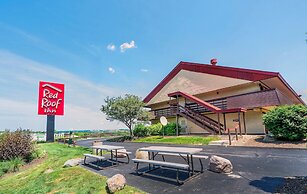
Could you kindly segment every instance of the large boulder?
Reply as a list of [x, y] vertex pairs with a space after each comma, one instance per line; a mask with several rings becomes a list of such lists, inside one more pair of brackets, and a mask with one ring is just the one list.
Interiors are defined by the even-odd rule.
[[[120, 158], [124, 158], [128, 156], [124, 153], [128, 151], [125, 149], [120, 149], [118, 150], [117, 151], [117, 157]], [[113, 152], [114, 154], [115, 156], [115, 152]]]
[[144, 151], [139, 151], [139, 149], [137, 149], [135, 154], [135, 158], [138, 159], [143, 159], [148, 160], [148, 152]]
[[84, 160], [80, 158], [75, 158], [77, 159], [72, 159], [68, 160], [65, 162], [63, 167], [65, 168], [66, 167], [71, 167], [79, 165], [79, 163], [80, 163]]
[[126, 180], [124, 176], [121, 174], [117, 174], [112, 177], [108, 179], [107, 180], [106, 185], [107, 183], [107, 187], [110, 193], [115, 193], [115, 192], [120, 190], [124, 188], [126, 184]]
[[214, 171], [212, 172], [225, 173], [231, 173], [233, 169], [232, 163], [227, 159], [218, 156], [212, 155], [214, 156], [211, 156], [209, 164], [209, 170]]

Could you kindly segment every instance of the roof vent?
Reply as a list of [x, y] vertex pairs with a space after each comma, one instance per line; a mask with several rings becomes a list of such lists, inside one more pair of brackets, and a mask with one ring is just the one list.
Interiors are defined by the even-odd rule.
[[210, 60], [210, 62], [212, 66], [216, 66], [217, 64], [217, 60], [218, 59], [214, 58]]

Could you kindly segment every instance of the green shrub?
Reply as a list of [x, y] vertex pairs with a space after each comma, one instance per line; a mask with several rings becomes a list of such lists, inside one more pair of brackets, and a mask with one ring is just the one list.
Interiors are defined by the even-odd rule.
[[149, 135], [153, 136], [156, 135], [160, 135], [162, 132], [162, 124], [158, 123], [156, 124], [154, 124], [147, 127], [149, 132]]
[[11, 160], [10, 161], [10, 166], [11, 164], [10, 168], [11, 172], [15, 172], [20, 170], [19, 169], [23, 164], [24, 166], [24, 162], [22, 158], [18, 157], [19, 158], [15, 158]]
[[138, 124], [134, 127], [133, 134], [134, 132], [134, 136], [139, 137], [145, 137], [150, 135], [149, 132], [148, 128], [144, 125], [142, 124]]
[[[163, 128], [164, 130], [164, 134], [169, 136], [176, 135], [176, 123], [169, 123], [165, 126], [162, 128], [162, 125], [159, 123], [155, 124], [149, 126], [146, 126], [142, 124], [137, 124], [134, 129], [134, 136], [139, 137], [144, 137], [151, 136], [162, 135], [163, 133]], [[180, 130], [180, 125], [179, 127], [179, 132]]]
[[30, 162], [35, 159], [44, 157], [46, 153], [47, 152], [42, 151], [44, 150], [38, 149], [34, 149], [34, 150], [28, 157], [24, 158], [25, 162], [29, 163]]
[[24, 166], [24, 162], [22, 158], [13, 158], [15, 159], [5, 161], [1, 161], [0, 164], [0, 177], [6, 173], [19, 171], [19, 169], [23, 164]]
[[[172, 136], [172, 135], [176, 135], [176, 123], [172, 122], [173, 123], [169, 123], [165, 126], [164, 127], [165, 135]], [[178, 126], [178, 130], [180, 131], [180, 126]]]
[[10, 166], [10, 161], [0, 161], [0, 173], [3, 174], [10, 172], [11, 164]]
[[112, 138], [105, 141], [112, 142], [121, 142], [130, 141], [134, 138], [129, 135], [128, 136], [124, 136]]
[[34, 150], [34, 146], [32, 142], [32, 138], [31, 134], [29, 130], [17, 130], [13, 132], [7, 131], [1, 134], [0, 141], [0, 160], [11, 160], [19, 157], [23, 159], [29, 158]]
[[290, 106], [281, 106], [274, 109], [270, 111], [263, 116], [264, 123], [267, 129], [273, 134], [275, 138], [285, 140], [289, 140], [293, 141], [300, 140], [304, 139], [307, 132], [307, 106], [301, 105], [292, 105]]
[[44, 140], [40, 140], [35, 142], [38, 144], [46, 143], [48, 142]]

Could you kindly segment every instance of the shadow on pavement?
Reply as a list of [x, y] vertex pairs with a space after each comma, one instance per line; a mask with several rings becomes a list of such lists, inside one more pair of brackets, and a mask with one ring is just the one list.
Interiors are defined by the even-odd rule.
[[285, 182], [285, 179], [282, 177], [263, 177], [259, 180], [256, 180], [252, 181], [249, 183], [250, 185], [258, 188], [266, 192], [268, 192], [272, 193], [276, 192], [276, 189]]
[[[159, 181], [170, 184], [175, 185], [179, 185], [176, 181], [176, 170], [174, 169], [162, 168], [158, 168], [158, 169], [145, 173], [147, 174], [139, 175], [135, 172], [129, 173], [132, 175], [136, 176], [140, 176], [143, 178]], [[179, 171], [179, 179], [182, 181], [186, 181], [189, 177], [187, 172], [185, 171]], [[139, 172], [143, 172], [148, 170], [148, 167], [144, 167], [139, 169]], [[167, 180], [169, 179], [173, 179], [173, 181], [171, 180]]]

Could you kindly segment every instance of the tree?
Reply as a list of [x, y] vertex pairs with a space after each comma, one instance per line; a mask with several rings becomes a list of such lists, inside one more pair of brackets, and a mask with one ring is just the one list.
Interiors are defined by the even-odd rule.
[[140, 97], [133, 95], [126, 94], [124, 97], [118, 96], [120, 97], [111, 97], [113, 98], [108, 97], [104, 100], [106, 105], [102, 105], [101, 111], [106, 114], [108, 118], [120, 121], [126, 125], [129, 129], [130, 131], [130, 135], [132, 138], [133, 134], [132, 127], [135, 121], [140, 120], [144, 121], [149, 119], [148, 118], [148, 112], [144, 109], [145, 103], [143, 102], [142, 101]]

